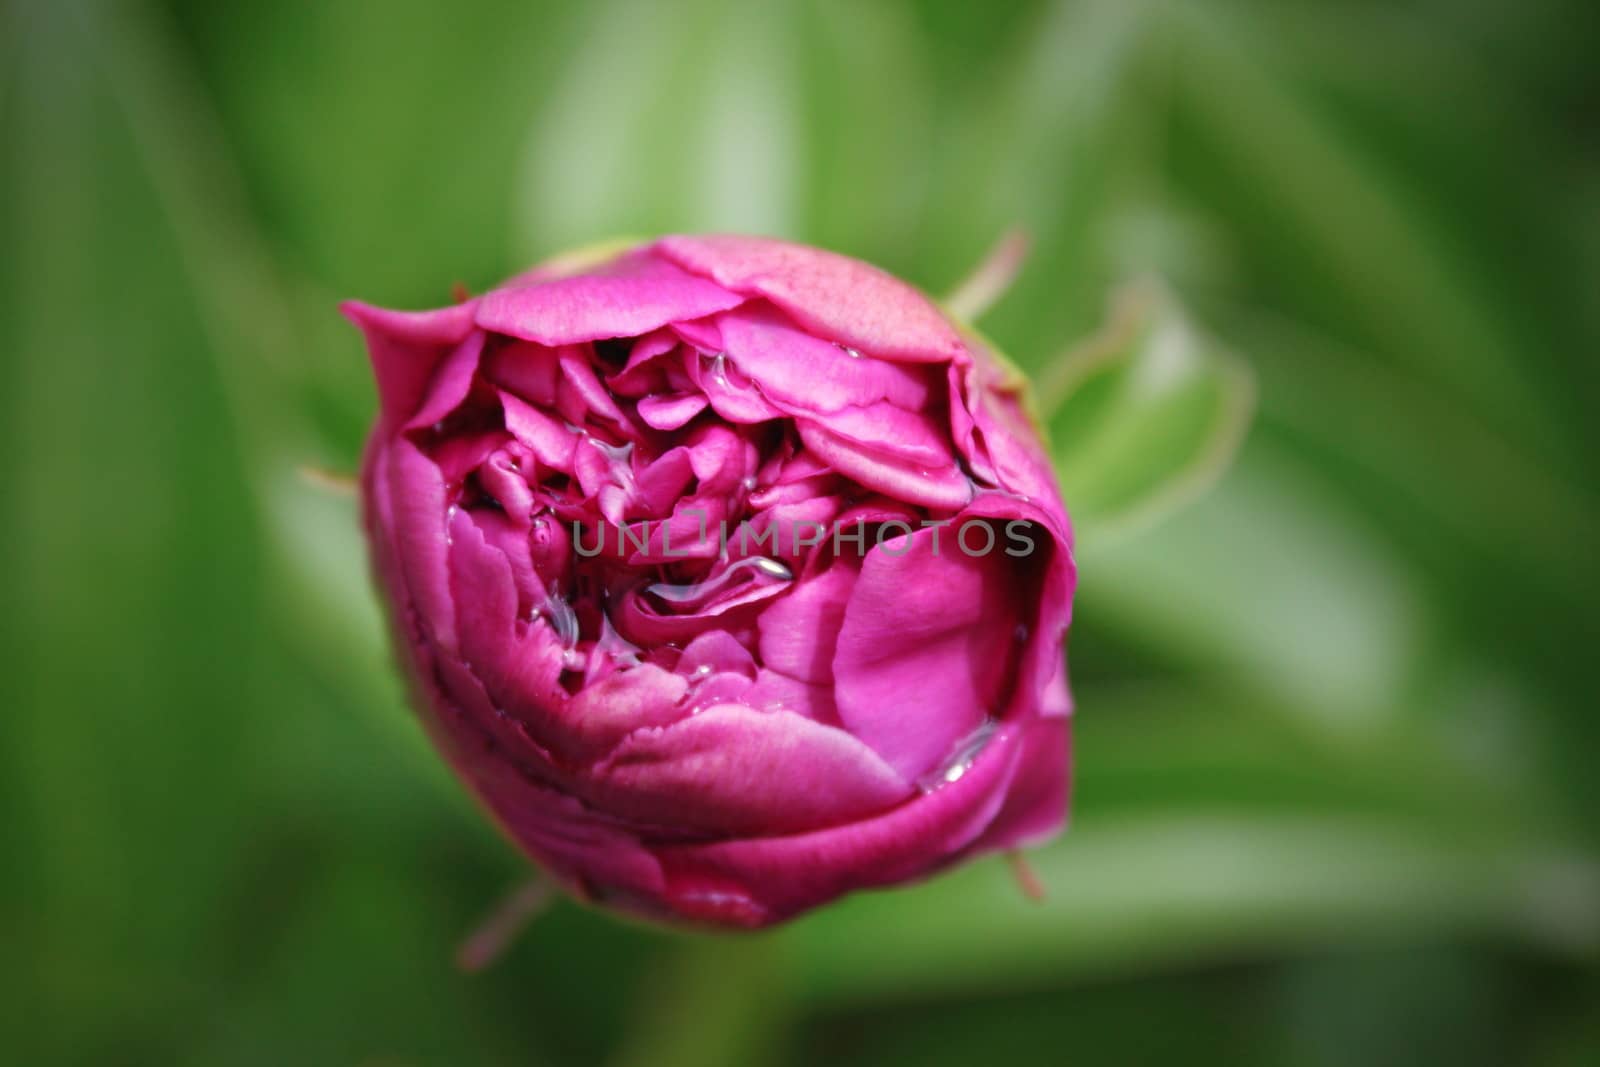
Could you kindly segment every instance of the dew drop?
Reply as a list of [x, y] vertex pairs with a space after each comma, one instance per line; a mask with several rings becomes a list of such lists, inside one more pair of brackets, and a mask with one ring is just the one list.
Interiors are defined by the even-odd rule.
[[730, 564], [720, 573], [704, 581], [680, 584], [666, 583], [655, 583], [646, 587], [645, 591], [670, 604], [687, 605], [709, 599], [719, 594], [748, 571], [779, 581], [792, 581], [792, 571], [780, 561], [766, 557], [748, 557]]
[[760, 572], [774, 578], [785, 581], [793, 580], [793, 574], [789, 567], [780, 561], [767, 557], [751, 557], [749, 562]]
[[732, 395], [740, 395], [760, 399], [763, 395], [759, 383], [751, 379], [735, 364], [731, 365], [726, 353], [719, 352], [714, 354], [701, 354], [702, 366], [709, 365], [709, 374], [712, 381], [719, 391]]
[[641, 662], [641, 649], [618, 633], [611, 621], [609, 614], [601, 613], [601, 634], [595, 645], [594, 651], [609, 658], [620, 668], [625, 669], [639, 666]]
[[992, 739], [999, 726], [999, 721], [991, 716], [955, 745], [950, 755], [942, 765], [920, 778], [917, 785], [925, 793], [959, 781], [971, 768]]
[[569, 651], [575, 649], [579, 638], [579, 624], [576, 614], [569, 603], [559, 595], [559, 591], [553, 588], [551, 592], [532, 613], [530, 621], [546, 620], [563, 648]]

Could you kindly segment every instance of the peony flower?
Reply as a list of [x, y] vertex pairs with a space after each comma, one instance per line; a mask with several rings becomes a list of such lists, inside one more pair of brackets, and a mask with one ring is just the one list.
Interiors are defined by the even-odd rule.
[[1068, 709], [1062, 647], [1074, 581], [1069, 523], [1016, 377], [985, 343], [909, 286], [855, 259], [770, 239], [682, 236], [555, 261], [455, 306], [418, 313], [345, 305], [369, 343], [382, 406], [365, 455], [361, 489], [375, 568], [428, 733], [508, 835], [576, 897], [656, 918], [752, 927], [778, 922], [858, 888], [906, 882], [975, 855], [1037, 842], [1059, 829], [1066, 809]]

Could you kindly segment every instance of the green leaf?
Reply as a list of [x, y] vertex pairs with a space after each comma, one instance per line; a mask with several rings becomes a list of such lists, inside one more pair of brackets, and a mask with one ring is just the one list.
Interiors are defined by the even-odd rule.
[[1489, 854], [1481, 841], [1438, 833], [1435, 828], [1339, 814], [1263, 815], [1191, 808], [1180, 813], [1087, 821], [1056, 843], [1028, 857], [1048, 889], [1043, 902], [1026, 901], [999, 861], [975, 864], [922, 887], [855, 898], [781, 933], [804, 996], [821, 1001], [943, 995], [1085, 974], [1152, 969], [1337, 944], [1355, 928], [1372, 938], [1406, 939], [1463, 928], [1510, 933], [1582, 956], [1600, 939], [1600, 914], [1594, 903], [1600, 872], [1591, 861], [1546, 842], [1524, 841]]
[[[1207, 171], [1195, 189], [1207, 201], [1224, 204], [1234, 231], [1271, 259], [1261, 265], [1296, 302], [1298, 314], [1324, 316], [1360, 343], [1369, 342], [1459, 403], [1485, 415], [1550, 461], [1572, 445], [1566, 426], [1552, 416], [1562, 392], [1552, 379], [1527, 373], [1547, 357], [1524, 341], [1507, 305], [1515, 286], [1474, 276], [1452, 237], [1437, 233], [1424, 206], [1438, 194], [1416, 197], [1393, 179], [1386, 160], [1376, 161], [1318, 112], [1281, 69], [1273, 39], [1263, 39], [1252, 11], [1219, 5], [1170, 5], [1165, 9], [1185, 44], [1174, 63], [1176, 124], [1206, 150]], [[1420, 30], [1430, 41], [1441, 35], [1425, 24]], [[1472, 107], [1458, 95], [1453, 98], [1457, 110]], [[1496, 155], [1516, 148], [1497, 141]], [[1390, 84], [1392, 96], [1409, 95]]]
[[1139, 282], [1123, 291], [1115, 301], [1109, 324], [1100, 334], [1044, 370], [1041, 377], [1042, 407], [1052, 436], [1054, 455], [1064, 495], [1082, 537], [1102, 537], [1152, 523], [1205, 490], [1226, 470], [1249, 426], [1255, 403], [1255, 381], [1247, 366], [1198, 331], [1166, 290], [1154, 282]]

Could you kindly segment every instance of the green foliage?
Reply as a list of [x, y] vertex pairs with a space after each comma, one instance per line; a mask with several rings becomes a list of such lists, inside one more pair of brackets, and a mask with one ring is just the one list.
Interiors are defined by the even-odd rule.
[[1063, 496], [1071, 502], [1074, 525], [1081, 538], [1156, 522], [1211, 486], [1227, 470], [1246, 431], [1254, 408], [1254, 381], [1247, 367], [1199, 335], [1168, 294], [1148, 281], [1123, 292], [1103, 333], [1040, 370], [1040, 386]]
[[[1593, 1059], [1600, 889], [1591, 662], [1599, 588], [1594, 274], [1600, 246], [1587, 5], [1127, 0], [811, 0], [244, 4], [175, 0], [12, 0], [0, 12], [0, 352], [4, 352], [5, 613], [0, 625], [0, 935], [7, 1062], [212, 1064], [967, 1063], [980, 1056], [1102, 1062], [1578, 1064]], [[847, 902], [772, 935], [742, 940], [661, 933], [560, 904], [485, 976], [451, 971], [453, 945], [523, 872], [420, 740], [390, 666], [350, 503], [296, 476], [300, 465], [353, 469], [375, 401], [357, 336], [332, 310], [342, 296], [412, 307], [443, 303], [454, 280], [479, 288], [545, 254], [620, 232], [753, 228], [843, 249], [942, 292], [1010, 225], [1032, 233], [1034, 258], [983, 326], [1056, 400], [1049, 422], [1081, 539], [1071, 662], [1078, 709], [1074, 829], [1031, 860], [1051, 889], [1042, 906], [1019, 899], [999, 862]], [[1086, 348], [1112, 292], [1145, 276], [1164, 279]]]

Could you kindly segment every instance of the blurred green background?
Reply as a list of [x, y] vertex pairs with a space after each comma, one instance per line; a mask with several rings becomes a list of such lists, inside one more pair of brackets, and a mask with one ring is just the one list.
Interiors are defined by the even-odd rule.
[[[283, 1065], [1109, 1063], [1569, 1065], [1600, 1062], [1600, 719], [1596, 706], [1600, 87], [1590, 2], [975, 2], [932, 0], [248, 3], [21, 0], [0, 18], [0, 357], [4, 362], [4, 611], [0, 628], [0, 1058], [15, 1064]], [[1082, 488], [1081, 590], [1070, 648], [1079, 711], [1074, 829], [1035, 857], [1049, 900], [1026, 903], [994, 860], [913, 889], [860, 896], [769, 936], [734, 939], [662, 934], [559, 903], [487, 974], [456, 973], [452, 949], [525, 870], [441, 769], [406, 713], [368, 590], [352, 502], [306, 484], [300, 464], [351, 470], [375, 402], [358, 336], [333, 310], [345, 296], [405, 307], [443, 304], [454, 279], [480, 289], [548, 252], [613, 234], [715, 229], [776, 233], [867, 257], [939, 293], [1014, 224], [1036, 240], [1026, 273], [983, 324], [1024, 366], [1038, 368], [1101, 323], [1109, 293], [1131, 277], [1159, 275], [1203, 329], [1254, 370], [1259, 411], [1236, 464], [1214, 491], [1156, 523], [1116, 521], [1115, 494]], [[1062, 452], [1070, 489], [1163, 443], [1133, 415], [1135, 451]], [[1204, 362], [1201, 391], [1245, 388]]]

